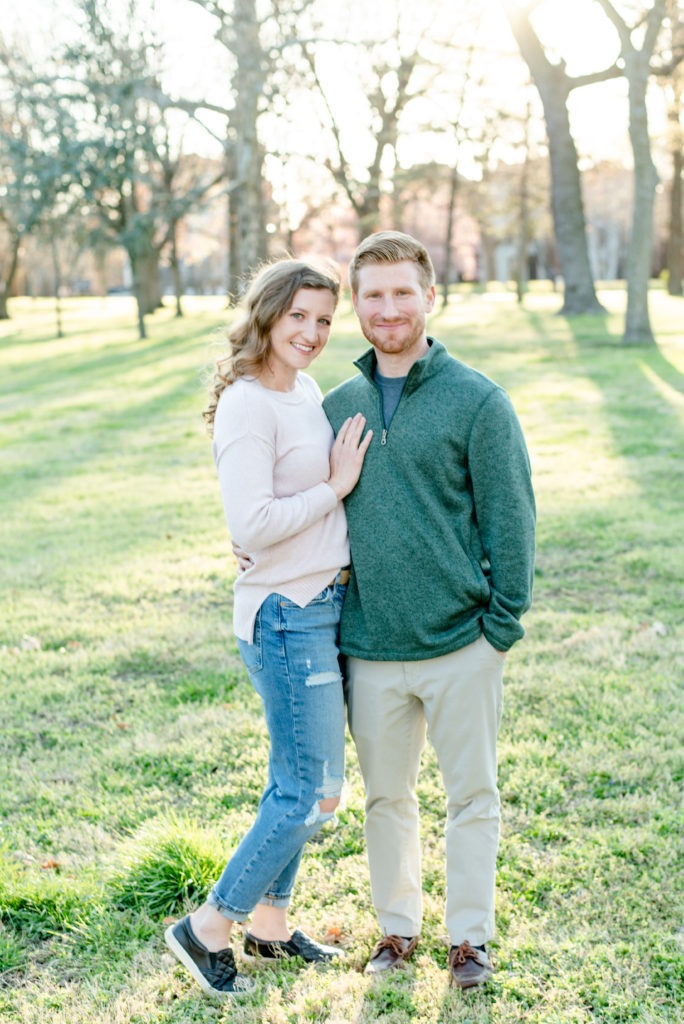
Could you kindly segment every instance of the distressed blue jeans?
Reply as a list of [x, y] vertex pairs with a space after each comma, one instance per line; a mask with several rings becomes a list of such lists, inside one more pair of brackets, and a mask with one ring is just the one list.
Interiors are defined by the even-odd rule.
[[225, 916], [237, 921], [246, 920], [258, 902], [285, 908], [289, 903], [304, 845], [334, 813], [321, 811], [320, 802], [340, 796], [343, 784], [345, 715], [342, 682], [338, 660], [338, 625], [346, 587], [336, 583], [318, 594], [304, 609], [277, 593], [269, 596], [258, 611], [252, 645], [239, 639], [238, 645], [253, 686], [262, 699], [270, 740], [268, 778], [254, 824], [242, 839], [207, 900]]

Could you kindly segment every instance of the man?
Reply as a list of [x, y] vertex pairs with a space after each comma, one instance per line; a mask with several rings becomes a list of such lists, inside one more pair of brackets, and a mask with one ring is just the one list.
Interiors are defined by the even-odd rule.
[[494, 892], [499, 823], [499, 800], [496, 779], [496, 742], [502, 707], [502, 679], [506, 652], [524, 634], [519, 619], [530, 603], [533, 573], [535, 511], [528, 457], [520, 426], [506, 393], [492, 381], [450, 356], [440, 343], [426, 335], [426, 318], [435, 303], [434, 270], [427, 250], [413, 237], [397, 232], [378, 232], [361, 243], [349, 265], [353, 303], [363, 333], [372, 346], [355, 364], [361, 373], [332, 390], [323, 405], [336, 432], [348, 415], [362, 412], [373, 435], [359, 484], [345, 500], [351, 546], [352, 570], [341, 622], [341, 651], [348, 656], [348, 716], [366, 789], [366, 833], [373, 900], [383, 933], [365, 970], [374, 975], [400, 966], [416, 948], [422, 924], [419, 824], [416, 782], [427, 729], [437, 754], [447, 796], [446, 849], [446, 921], [450, 936], [449, 970], [453, 984], [466, 989], [486, 982], [493, 972], [485, 947], [494, 930]]

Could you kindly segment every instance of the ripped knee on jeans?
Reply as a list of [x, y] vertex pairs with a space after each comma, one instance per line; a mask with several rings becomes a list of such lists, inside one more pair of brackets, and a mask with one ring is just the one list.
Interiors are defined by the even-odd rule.
[[311, 826], [317, 823], [322, 824], [326, 821], [334, 817], [334, 813], [340, 801], [340, 797], [327, 797], [314, 803], [306, 819], [305, 825]]
[[313, 825], [318, 819], [322, 823], [332, 817], [340, 802], [344, 780], [343, 776], [333, 776], [329, 774], [327, 761], [324, 766], [323, 781], [317, 792], [319, 797], [313, 806], [306, 820], [306, 825]]
[[308, 687], [335, 684], [341, 682], [341, 677], [339, 671], [323, 671], [312, 673], [306, 677], [305, 684]]

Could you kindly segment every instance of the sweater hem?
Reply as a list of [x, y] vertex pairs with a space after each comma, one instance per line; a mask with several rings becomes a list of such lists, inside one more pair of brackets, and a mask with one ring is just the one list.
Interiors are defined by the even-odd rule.
[[344, 655], [370, 661], [422, 661], [446, 655], [461, 649], [477, 641], [484, 633], [479, 628], [476, 633], [470, 634], [453, 640], [447, 644], [433, 645], [428, 649], [406, 651], [406, 650], [376, 650], [369, 651], [344, 643], [340, 643], [340, 652]]

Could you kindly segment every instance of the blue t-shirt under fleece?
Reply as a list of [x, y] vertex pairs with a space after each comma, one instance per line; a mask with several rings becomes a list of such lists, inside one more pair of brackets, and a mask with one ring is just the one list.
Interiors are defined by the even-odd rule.
[[376, 369], [373, 378], [382, 396], [384, 427], [388, 429], [399, 402], [406, 379], [406, 377], [387, 377], [380, 374]]

